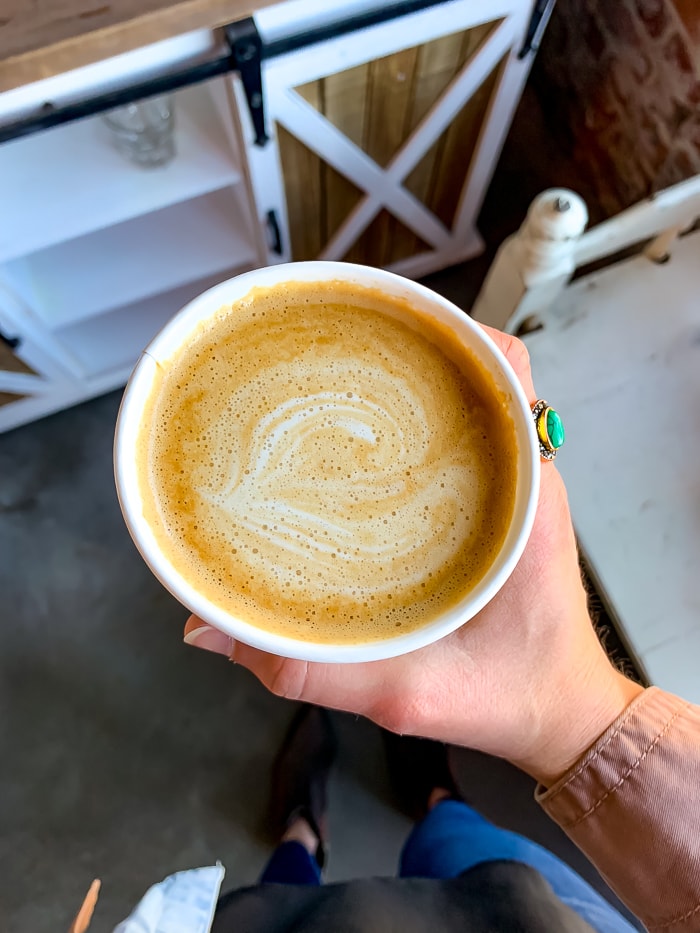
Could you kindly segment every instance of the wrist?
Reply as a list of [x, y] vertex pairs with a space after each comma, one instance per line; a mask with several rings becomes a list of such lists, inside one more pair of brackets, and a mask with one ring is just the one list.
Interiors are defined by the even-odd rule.
[[524, 757], [512, 762], [547, 787], [552, 786], [575, 764], [645, 688], [630, 680], [614, 668], [600, 649], [600, 655], [576, 677], [572, 677], [555, 696], [537, 742]]

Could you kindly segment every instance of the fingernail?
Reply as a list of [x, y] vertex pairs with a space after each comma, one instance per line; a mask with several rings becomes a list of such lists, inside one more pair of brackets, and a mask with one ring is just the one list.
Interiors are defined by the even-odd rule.
[[232, 654], [234, 646], [234, 640], [229, 636], [219, 630], [207, 625], [204, 625], [185, 634], [184, 641], [188, 645], [228, 657]]

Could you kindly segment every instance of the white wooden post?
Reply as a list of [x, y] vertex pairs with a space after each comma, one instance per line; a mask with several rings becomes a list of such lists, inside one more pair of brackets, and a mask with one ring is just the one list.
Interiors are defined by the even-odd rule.
[[548, 189], [533, 200], [525, 220], [517, 233], [507, 239], [499, 249], [472, 310], [472, 316], [482, 323], [514, 333], [522, 322], [550, 304], [568, 281], [576, 267], [576, 245], [587, 223], [588, 215], [585, 203], [580, 196], [567, 189]]

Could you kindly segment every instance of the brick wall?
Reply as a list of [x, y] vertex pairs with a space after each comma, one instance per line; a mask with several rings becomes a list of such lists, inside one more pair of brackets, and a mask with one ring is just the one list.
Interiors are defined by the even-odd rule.
[[569, 135], [571, 155], [595, 192], [603, 214], [613, 214], [650, 193], [700, 172], [700, 0], [558, 0], [537, 61], [534, 84], [548, 118]]

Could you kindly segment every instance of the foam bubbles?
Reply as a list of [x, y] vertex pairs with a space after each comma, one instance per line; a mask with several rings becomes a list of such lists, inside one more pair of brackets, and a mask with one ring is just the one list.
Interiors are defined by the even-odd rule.
[[420, 333], [405, 323], [407, 309], [373, 291], [336, 283], [285, 287], [284, 292], [256, 291], [194, 335], [190, 349], [166, 366], [151, 399], [148, 423], [142, 432], [141, 479], [147, 518], [174, 564], [211, 600], [252, 623], [271, 630], [324, 641], [365, 641], [418, 627], [461, 598], [482, 577], [501, 545], [514, 502], [514, 430], [508, 414], [477, 363], [423, 322]]

